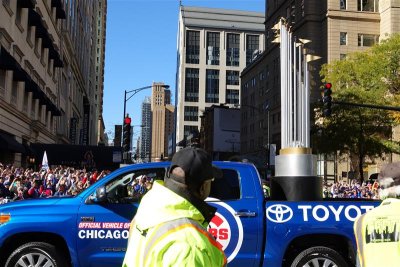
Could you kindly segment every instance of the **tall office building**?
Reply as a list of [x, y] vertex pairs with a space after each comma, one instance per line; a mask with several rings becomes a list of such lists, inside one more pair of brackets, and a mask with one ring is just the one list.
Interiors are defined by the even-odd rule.
[[[65, 0], [38, 0], [34, 1], [2, 1], [0, 7], [0, 162], [26, 166], [32, 159], [33, 153], [29, 146], [34, 143], [47, 144], [97, 144], [99, 140], [97, 132], [102, 110], [102, 101], [95, 100], [95, 92], [97, 84], [98, 95], [102, 96], [103, 85], [96, 80], [96, 68], [100, 80], [104, 66], [104, 52], [100, 57], [97, 66], [93, 61], [98, 53], [95, 45], [100, 35], [102, 40], [98, 49], [104, 51], [106, 0], [89, 1]], [[99, 15], [102, 21], [97, 28]]]
[[138, 157], [141, 162], [149, 162], [151, 158], [151, 128], [152, 124], [151, 103], [151, 99], [150, 97], [146, 97], [142, 103], [141, 110], [141, 120], [142, 124], [139, 151], [139, 157]]
[[153, 83], [151, 104], [152, 118], [151, 161], [153, 161], [157, 158], [168, 158], [168, 137], [173, 133], [174, 127], [174, 106], [171, 105], [171, 91], [162, 87], [163, 83]]
[[240, 97], [240, 73], [264, 48], [264, 22], [265, 18], [263, 13], [231, 10], [180, 6], [178, 44], [178, 56], [176, 82], [176, 126], [175, 143], [181, 142], [193, 131], [200, 130], [200, 121], [199, 117], [206, 107], [221, 103], [238, 104]]
[[[242, 72], [242, 83], [244, 88], [241, 98], [243, 104], [253, 108], [243, 108], [241, 112], [241, 154], [257, 154], [261, 157], [266, 153], [264, 148], [268, 143], [276, 144], [278, 152], [281, 142], [280, 69], [279, 44], [272, 42], [275, 37], [272, 28], [282, 16], [287, 22], [291, 24], [291, 29], [294, 37], [312, 40], [305, 46], [307, 53], [322, 57], [321, 59], [309, 63], [311, 95], [311, 103], [321, 98], [321, 79], [319, 73], [322, 64], [345, 58], [348, 53], [365, 50], [391, 34], [400, 31], [400, 0], [373, 0], [369, 1], [359, 0], [317, 0], [299, 1], [267, 0], [265, 25], [266, 29], [266, 48], [263, 54]], [[319, 158], [320, 171], [325, 171], [332, 177], [341, 174], [341, 169], [332, 162], [327, 164], [327, 159]]]
[[95, 67], [94, 96], [95, 118], [97, 118], [97, 131], [94, 133], [96, 134], [93, 138], [97, 144], [106, 144], [105, 139], [105, 127], [103, 117], [103, 107], [104, 85], [104, 77], [105, 55], [106, 33], [107, 4], [107, 2], [103, 0], [97, 0], [96, 3], [98, 10], [95, 17], [96, 33], [95, 60]]

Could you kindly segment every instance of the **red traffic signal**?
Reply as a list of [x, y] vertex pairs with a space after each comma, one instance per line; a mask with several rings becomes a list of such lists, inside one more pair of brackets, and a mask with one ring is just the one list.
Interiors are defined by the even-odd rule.
[[325, 88], [327, 89], [331, 89], [332, 88], [332, 84], [330, 83], [325, 83]]
[[131, 118], [127, 116], [126, 118], [125, 116], [124, 123], [125, 124], [131, 124]]
[[332, 108], [332, 96], [331, 98], [332, 90], [332, 84], [330, 83], [326, 83], [324, 84], [323, 105], [324, 107], [323, 112], [324, 116], [329, 117], [332, 113], [331, 106]]

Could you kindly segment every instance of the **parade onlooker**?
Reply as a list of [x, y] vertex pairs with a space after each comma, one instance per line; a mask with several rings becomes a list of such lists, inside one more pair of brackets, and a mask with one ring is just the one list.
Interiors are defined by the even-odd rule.
[[351, 180], [350, 183], [343, 181], [338, 182], [331, 184], [325, 183], [323, 190], [323, 196], [326, 198], [358, 198], [375, 199], [379, 199], [379, 184], [376, 182], [373, 183], [369, 182], [365, 182], [361, 183], [356, 180]]
[[31, 198], [43, 198], [57, 196], [72, 195], [76, 195], [108, 174], [110, 171], [101, 171], [93, 170], [93, 172], [89, 172], [84, 169], [76, 169], [69, 167], [59, 166], [45, 170], [34, 171], [33, 169], [27, 168], [17, 168], [11, 165], [5, 165], [0, 163], [0, 203], [6, 203], [7, 201], [28, 199]]
[[39, 198], [41, 196], [43, 189], [41, 185], [41, 180], [37, 179], [36, 178], [33, 182], [33, 183], [32, 187], [28, 190], [28, 194], [30, 198]]

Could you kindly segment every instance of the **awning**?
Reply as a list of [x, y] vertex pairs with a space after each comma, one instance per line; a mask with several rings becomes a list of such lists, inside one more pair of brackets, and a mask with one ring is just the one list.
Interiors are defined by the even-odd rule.
[[5, 69], [14, 71], [13, 72], [13, 80], [20, 81], [24, 81], [29, 75], [22, 69], [20, 65], [14, 57], [10, 55], [10, 54], [6, 49], [1, 46], [0, 49], [0, 69]]
[[35, 155], [35, 151], [31, 148], [31, 146], [25, 143], [23, 145], [25, 149], [25, 154], [28, 155], [33, 156]]
[[62, 8], [56, 8], [56, 18], [59, 19], [66, 19], [66, 14], [65, 10], [61, 7]]
[[41, 17], [37, 12], [32, 9], [29, 9], [28, 14], [28, 23], [30, 26], [34, 26], [36, 27], [35, 36], [37, 38], [41, 38], [43, 47], [48, 48], [49, 50], [49, 58], [53, 59], [54, 61], [54, 66], [57, 67], [63, 67], [63, 63], [61, 59], [61, 57], [59, 53], [56, 49], [53, 43], [53, 40], [51, 39], [47, 29], [45, 28]]
[[61, 116], [61, 112], [41, 89], [37, 84], [36, 82], [29, 78], [29, 79], [25, 81], [25, 87], [27, 91], [32, 92], [34, 100], [35, 99], [39, 99], [40, 104], [42, 105], [46, 105], [46, 110], [51, 111], [53, 116]]
[[54, 66], [57, 67], [62, 67], [64, 66], [59, 53], [54, 48], [50, 48], [52, 49], [49, 49], [49, 58], [50, 58], [54, 60]]
[[23, 8], [34, 8], [36, 4], [36, 1], [34, 0], [19, 0], [17, 1], [18, 7]]
[[0, 46], [0, 69], [5, 69], [13, 71], [13, 80], [25, 82], [25, 90], [33, 93], [33, 99], [39, 99], [41, 104], [46, 105], [47, 110], [52, 112], [53, 116], [61, 116], [61, 112], [41, 89], [37, 84], [37, 83], [32, 80], [29, 75], [13, 57], [9, 54], [7, 50]]
[[24, 146], [17, 141], [13, 136], [7, 133], [1, 132], [0, 133], [0, 151], [3, 150], [5, 150], [17, 153], [24, 153], [26, 152]]
[[15, 66], [15, 61], [16, 61], [8, 52], [8, 51], [1, 46], [0, 49], [0, 67], [1, 69], [5, 69], [12, 70]]
[[53, 116], [61, 116], [61, 112], [58, 108], [50, 99], [41, 89], [36, 82], [31, 79], [29, 75], [21, 66], [8, 52], [4, 47], [0, 46], [0, 69], [5, 69], [13, 71], [13, 79], [17, 81], [21, 81], [25, 82], [25, 90], [33, 93], [33, 99], [39, 99], [41, 104], [46, 105], [46, 109], [52, 112]]
[[51, 2], [51, 6], [56, 8], [56, 17], [59, 19], [65, 19], [66, 17], [65, 10], [64, 12], [63, 4], [61, 0], [52, 0]]

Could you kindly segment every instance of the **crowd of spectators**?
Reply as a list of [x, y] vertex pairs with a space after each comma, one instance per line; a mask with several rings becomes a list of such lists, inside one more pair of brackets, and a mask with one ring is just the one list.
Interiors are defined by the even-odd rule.
[[33, 169], [27, 168], [16, 167], [12, 165], [4, 165], [0, 162], [0, 202], [7, 202], [3, 200], [18, 200], [44, 197], [76, 195], [103, 177], [109, 173], [109, 171], [102, 171], [70, 168], [72, 167], [59, 166], [54, 168], [42, 169], [39, 171], [34, 171]]
[[[17, 200], [58, 196], [76, 195], [109, 173], [109, 171], [103, 171], [80, 169], [62, 166], [45, 170], [35, 171], [30, 168], [15, 167], [12, 165], [4, 165], [0, 163], [0, 204], [6, 200]], [[324, 198], [356, 198], [379, 199], [379, 183], [369, 181], [360, 183], [356, 180], [351, 180], [351, 182], [342, 181], [333, 183], [325, 183], [323, 190]], [[130, 194], [138, 194], [142, 195], [151, 188], [152, 182], [144, 178], [140, 177], [133, 182]]]
[[353, 198], [374, 199], [379, 199], [379, 186], [378, 182], [366, 181], [362, 182], [362, 183], [354, 179], [350, 182], [342, 181], [330, 184], [328, 183], [325, 184], [323, 190], [324, 198]]

